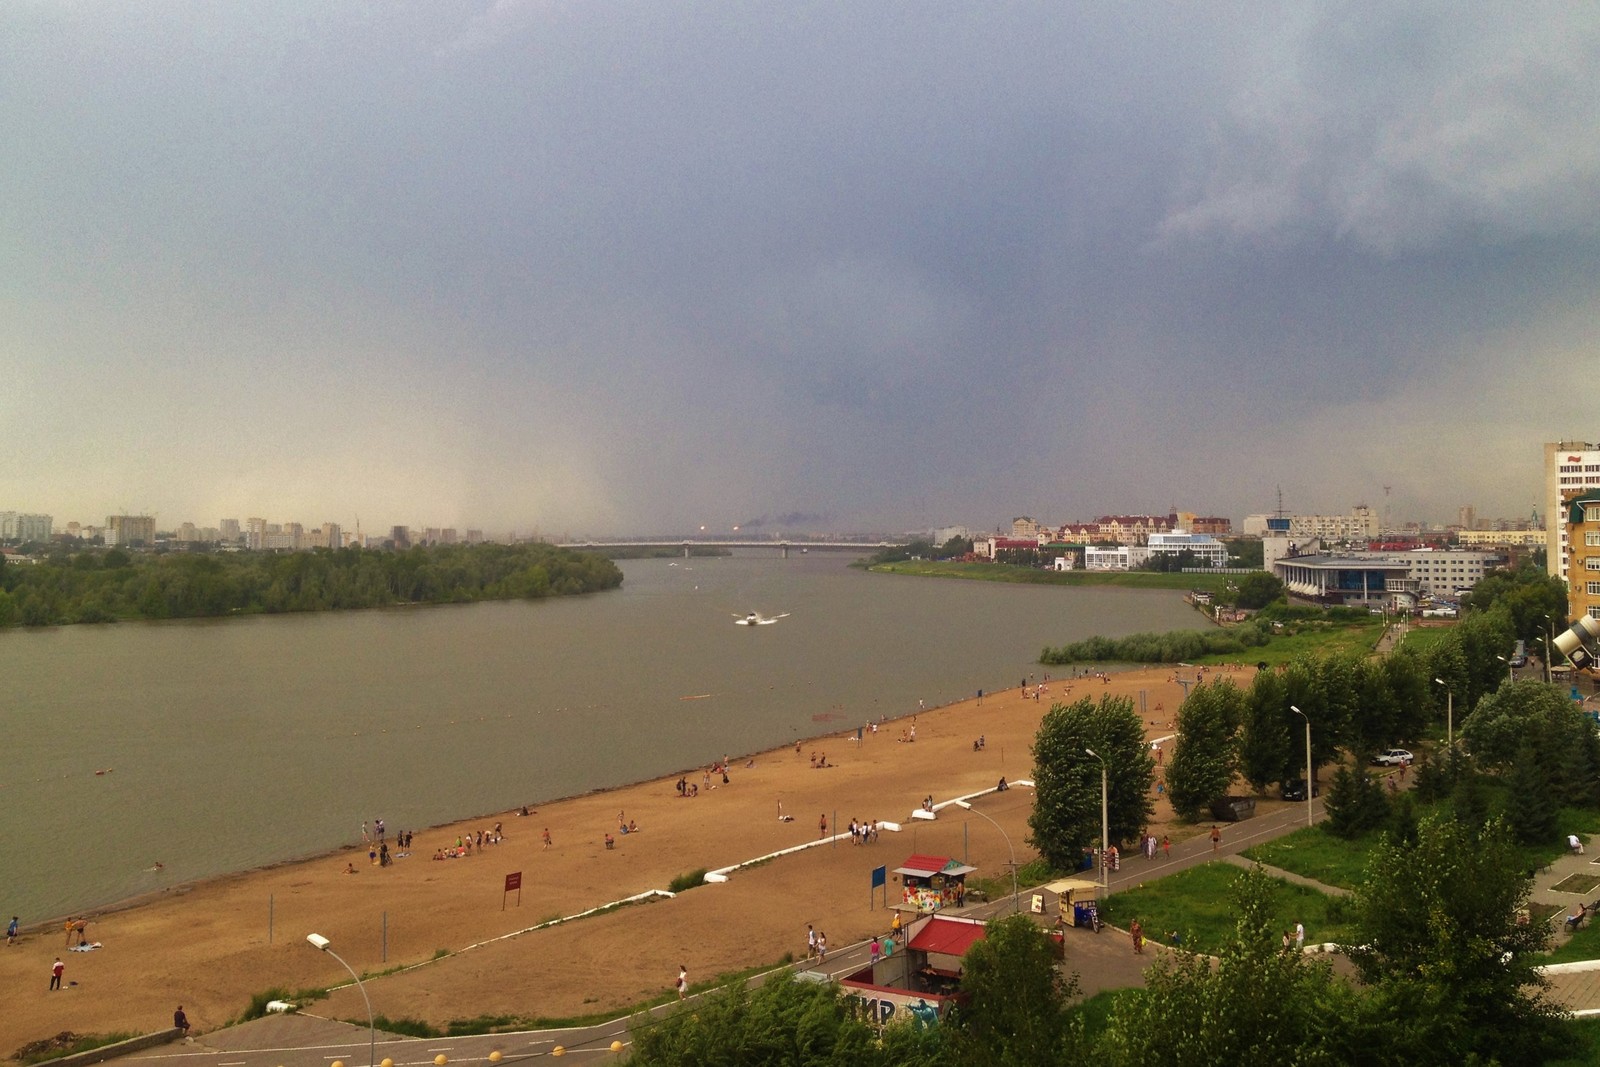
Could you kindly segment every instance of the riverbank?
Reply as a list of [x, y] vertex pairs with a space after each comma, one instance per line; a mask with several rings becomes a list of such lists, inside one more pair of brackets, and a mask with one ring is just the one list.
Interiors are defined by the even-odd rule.
[[[690, 779], [699, 796], [680, 798], [675, 775], [544, 805], [526, 817], [506, 812], [417, 833], [411, 855], [381, 869], [355, 846], [315, 858], [176, 887], [152, 901], [94, 917], [86, 933], [101, 949], [67, 953], [62, 930], [33, 933], [0, 954], [0, 984], [8, 1008], [0, 1017], [0, 1055], [55, 1032], [143, 1031], [166, 1025], [179, 1002], [202, 1031], [226, 1024], [260, 991], [335, 985], [347, 979], [337, 963], [305, 944], [306, 933], [319, 932], [360, 972], [375, 974], [408, 965], [425, 965], [368, 982], [375, 1011], [392, 1018], [416, 1017], [437, 1025], [475, 1016], [565, 1017], [624, 1008], [668, 989], [683, 963], [695, 981], [800, 951], [809, 922], [840, 947], [887, 926], [881, 898], [869, 905], [871, 870], [921, 851], [963, 856], [991, 877], [1007, 870], [1008, 846], [987, 822], [947, 808], [933, 823], [909, 818], [922, 799], [967, 795], [1031, 773], [1029, 748], [1039, 718], [1052, 701], [1120, 693], [1144, 704], [1150, 737], [1164, 736], [1183, 693], [1169, 668], [1148, 668], [1101, 679], [1053, 680], [1038, 700], [1007, 692], [915, 714], [916, 740], [909, 740], [911, 718], [888, 722], [857, 740], [855, 725], [799, 745], [731, 759], [727, 785], [704, 769]], [[893, 821], [905, 827], [866, 847], [843, 840], [735, 873], [727, 884], [699, 886], [677, 896], [531, 932], [534, 925], [666, 886], [686, 872], [723, 867], [817, 839], [824, 815], [831, 830], [854, 819]], [[1018, 788], [978, 801], [1024, 860], [1031, 792]], [[460, 859], [434, 861], [429, 856], [499, 821], [505, 840]], [[365, 1017], [359, 995], [352, 989], [338, 992], [316, 1010], [348, 1018]], [[67, 964], [65, 992], [47, 992], [50, 965], [58, 953]], [[521, 873], [521, 893], [503, 894], [507, 873]], [[426, 773], [474, 773], [468, 766], [429, 768]], [[639, 833], [617, 835], [619, 811]], [[811, 755], [827, 756], [827, 768], [813, 768]]]

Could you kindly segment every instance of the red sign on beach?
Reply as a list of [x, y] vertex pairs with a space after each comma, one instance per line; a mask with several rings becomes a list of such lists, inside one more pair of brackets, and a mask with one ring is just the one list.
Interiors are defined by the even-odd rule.
[[512, 891], [520, 890], [522, 873], [520, 872], [506, 874], [505, 881], [504, 892], [508, 893]]

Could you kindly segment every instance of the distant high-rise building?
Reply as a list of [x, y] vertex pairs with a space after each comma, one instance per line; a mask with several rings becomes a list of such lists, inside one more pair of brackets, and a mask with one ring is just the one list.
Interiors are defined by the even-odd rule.
[[221, 519], [220, 524], [220, 539], [226, 541], [238, 541], [241, 533], [239, 520], [235, 519]]
[[391, 528], [390, 540], [395, 549], [405, 549], [411, 546], [410, 530], [408, 526], [396, 525]]
[[155, 524], [152, 516], [115, 515], [107, 517], [105, 537], [105, 543], [109, 546], [149, 545], [155, 541]]
[[483, 531], [479, 529], [468, 529], [466, 532], [466, 544], [473, 545], [483, 543], [484, 539]]
[[17, 536], [17, 525], [18, 513], [14, 511], [0, 511], [0, 541], [7, 541], [14, 540]]
[[264, 518], [258, 517], [251, 517], [246, 519], [245, 530], [245, 547], [252, 550], [262, 550], [265, 546], [265, 536], [267, 532], [268, 524]]
[[199, 540], [199, 530], [192, 522], [186, 521], [181, 523], [175, 533], [174, 540], [180, 543], [192, 543]]
[[292, 550], [299, 550], [309, 547], [306, 541], [302, 524], [290, 522], [282, 525], [282, 532], [288, 539], [287, 547]]
[[313, 537], [313, 544], [317, 547], [321, 547], [336, 550], [343, 547], [343, 536], [339, 523], [326, 522], [321, 525], [320, 531]]
[[440, 543], [448, 545], [458, 543], [457, 529], [452, 528], [445, 528], [440, 531]]
[[[1544, 450], [1547, 574], [1568, 580], [1569, 520], [1565, 505], [1575, 497], [1600, 488], [1600, 444], [1571, 441], [1545, 442]], [[1569, 582], [1569, 590], [1576, 584]]]
[[1458, 508], [1458, 524], [1462, 530], [1470, 531], [1477, 529], [1475, 507], [1471, 505], [1465, 505]]
[[48, 542], [53, 534], [53, 520], [51, 515], [31, 514], [19, 514], [16, 519], [17, 532], [16, 539], [22, 542]]

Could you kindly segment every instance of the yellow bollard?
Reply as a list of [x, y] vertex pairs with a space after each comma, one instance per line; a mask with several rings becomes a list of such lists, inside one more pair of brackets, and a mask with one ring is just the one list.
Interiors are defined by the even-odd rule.
[[380, 1062], [380, 1067], [394, 1067], [393, 1059], [386, 1057]]
[[434, 1064], [438, 1067], [443, 1067], [448, 1061], [446, 1055], [440, 1052], [434, 1059]]
[[623, 1051], [624, 1045], [620, 1040], [614, 1040], [611, 1044], [610, 1048], [612, 1052], [619, 1053]]
[[565, 1050], [563, 1046], [557, 1045], [551, 1049], [551, 1055], [559, 1057], [565, 1055]]
[[494, 1050], [488, 1055], [488, 1060], [493, 1063], [499, 1063], [502, 1059], [502, 1054], [500, 1050]]

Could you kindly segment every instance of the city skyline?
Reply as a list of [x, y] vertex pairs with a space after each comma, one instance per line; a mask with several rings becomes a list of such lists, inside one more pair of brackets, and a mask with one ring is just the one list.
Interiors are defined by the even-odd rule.
[[1523, 516], [1541, 500], [1541, 442], [1600, 438], [1585, 400], [1600, 316], [1600, 8], [1308, 3], [1217, 12], [1177, 3], [874, 6], [569, 5], [553, 0], [464, 0], [417, 6], [290, 0], [264, 8], [116, 0], [96, 5], [11, 4], [0, 15], [9, 48], [0, 111], [12, 150], [0, 156], [0, 364], [4, 364], [0, 497], [59, 515], [300, 515], [353, 527], [355, 517], [425, 516], [442, 527], [582, 532], [745, 526], [795, 515], [822, 529], [908, 530], [957, 523], [977, 528], [1058, 501], [1060, 517], [1159, 512], [1181, 501], [1236, 518], [1273, 509], [1276, 485], [1297, 513], [1341, 512], [1360, 502], [1441, 524], [1469, 505], [1482, 515]]

